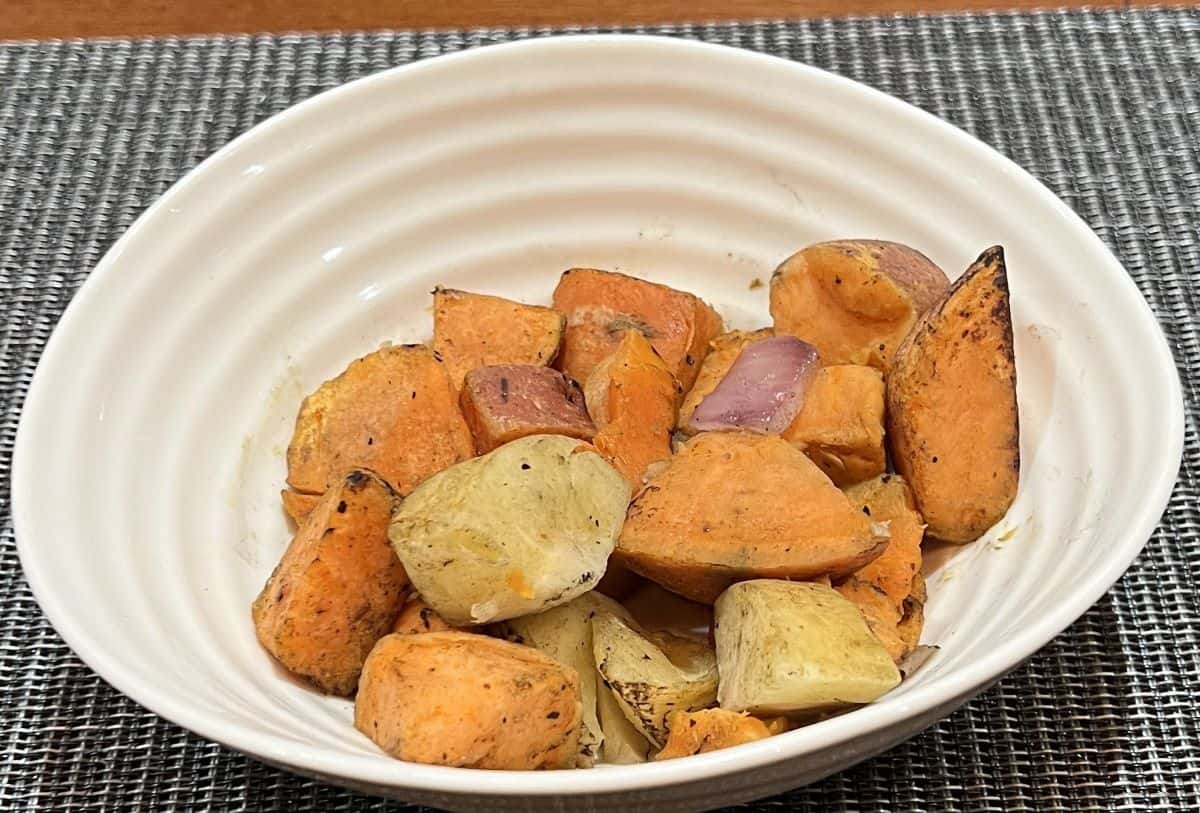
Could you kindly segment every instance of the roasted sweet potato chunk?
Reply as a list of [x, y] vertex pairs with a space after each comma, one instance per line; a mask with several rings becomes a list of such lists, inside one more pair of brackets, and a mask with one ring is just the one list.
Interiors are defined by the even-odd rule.
[[811, 245], [784, 261], [771, 279], [770, 306], [776, 332], [797, 336], [816, 346], [824, 364], [866, 364], [887, 371], [897, 347], [921, 315], [938, 301], [950, 285], [943, 271], [920, 252], [898, 243], [870, 240], [844, 240]]
[[299, 524], [314, 508], [321, 498], [321, 494], [311, 494], [294, 491], [290, 489], [283, 489], [281, 493], [281, 500], [285, 511], [292, 520]]
[[476, 453], [484, 454], [503, 444], [529, 435], [552, 434], [591, 440], [596, 430], [586, 408], [584, 395], [579, 386], [557, 370], [536, 365], [496, 365], [472, 369], [466, 376], [460, 400], [463, 415], [473, 435]]
[[775, 334], [771, 327], [753, 331], [734, 330], [718, 335], [710, 341], [709, 350], [700, 366], [696, 379], [687, 393], [679, 410], [677, 426], [680, 431], [690, 435], [695, 433], [690, 429], [690, 418], [695, 409], [704, 398], [712, 392], [726, 375], [743, 348], [750, 343], [771, 337]]
[[409, 581], [387, 538], [387, 530], [396, 498], [388, 484], [369, 471], [352, 470], [334, 484], [302, 522], [297, 532], [251, 609], [258, 640], [285, 668], [331, 694], [346, 695], [354, 693], [364, 661], [376, 641], [386, 633], [403, 604]]
[[632, 501], [614, 556], [617, 562], [679, 594], [696, 601], [711, 603], [730, 582], [753, 578], [810, 579], [825, 575], [840, 577], [854, 572], [878, 556], [887, 543], [886, 527], [870, 520], [803, 454], [778, 436], [734, 432], [703, 433], [691, 439]]
[[596, 448], [630, 483], [634, 490], [640, 489], [648, 465], [671, 456], [671, 435], [675, 421], [680, 388], [672, 374], [644, 336], [637, 331], [627, 331], [613, 352], [594, 368], [585, 385], [586, 403], [598, 430], [593, 441]]
[[455, 401], [443, 364], [427, 346], [389, 346], [353, 361], [341, 375], [325, 383], [303, 401], [287, 454], [288, 484], [298, 492], [321, 494], [350, 467], [371, 468], [403, 496], [431, 475], [474, 454], [470, 433]]
[[417, 635], [389, 635], [377, 642], [364, 667], [355, 704], [355, 726], [391, 756], [410, 762], [485, 769], [529, 770], [573, 767], [577, 756], [582, 714], [579, 680], [575, 671], [533, 648], [475, 634], [448, 631]]
[[810, 387], [802, 410], [783, 434], [784, 438], [803, 451], [840, 487], [870, 479], [882, 473], [886, 465], [884, 446], [884, 415], [885, 387], [881, 374], [872, 367], [858, 365], [833, 365], [819, 370]]
[[668, 719], [669, 735], [664, 748], [654, 757], [656, 761], [678, 758], [722, 749], [763, 739], [786, 730], [786, 718], [774, 718], [768, 723], [749, 715], [718, 708], [690, 712], [681, 710], [673, 712]]
[[434, 348], [443, 359], [453, 387], [459, 389], [467, 372], [478, 367], [505, 364], [550, 365], [558, 354], [565, 327], [565, 316], [552, 308], [524, 304], [499, 297], [440, 288], [434, 291]]
[[1016, 496], [1019, 476], [1019, 432], [1015, 365], [1008, 284], [1002, 248], [998, 246], [985, 251], [950, 290], [946, 297], [923, 318], [898, 350], [887, 384], [887, 425], [893, 464], [910, 486], [931, 536], [948, 542], [963, 543], [975, 540], [1003, 517]]
[[447, 631], [457, 629], [448, 623], [417, 595], [412, 595], [406, 602], [392, 625], [390, 632], [396, 634], [420, 634]]
[[722, 329], [722, 318], [708, 305], [694, 295], [622, 274], [591, 269], [572, 269], [564, 272], [554, 293], [554, 307], [567, 315], [566, 335], [558, 363], [559, 368], [578, 381], [586, 381], [594, 367], [615, 350], [624, 332], [635, 331], [646, 337], [685, 391], [691, 387], [711, 341]]

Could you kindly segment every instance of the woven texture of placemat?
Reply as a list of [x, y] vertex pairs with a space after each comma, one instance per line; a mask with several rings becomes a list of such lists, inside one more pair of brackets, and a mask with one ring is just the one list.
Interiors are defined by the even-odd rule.
[[[1072, 206], [1117, 254], [1160, 319], [1181, 370], [1189, 415], [1182, 472], [1160, 528], [1131, 570], [1093, 609], [1020, 669], [948, 719], [887, 754], [812, 787], [756, 804], [753, 809], [816, 811], [887, 810], [1200, 810], [1200, 508], [1197, 504], [1200, 446], [1195, 423], [1200, 360], [1200, 13], [1181, 9], [1126, 12], [924, 17], [640, 29], [750, 48], [819, 66], [870, 84], [931, 111], [979, 137], [1027, 168]], [[237, 37], [0, 45], [0, 554], [0, 810], [193, 808], [289, 810], [407, 809], [277, 771], [201, 739], [147, 712], [109, 687], [77, 659], [43, 618], [22, 576], [14, 546], [8, 473], [20, 409], [43, 345], [74, 291], [110, 245], [144, 208], [201, 159], [254, 124], [319, 91], [391, 66], [478, 45], [553, 32], [483, 32]]]

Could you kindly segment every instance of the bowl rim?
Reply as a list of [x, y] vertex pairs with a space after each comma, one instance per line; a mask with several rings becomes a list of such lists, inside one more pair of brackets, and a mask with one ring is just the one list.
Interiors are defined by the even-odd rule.
[[[78, 657], [116, 689], [153, 712], [204, 737], [265, 761], [334, 781], [455, 794], [534, 795], [608, 794], [695, 782], [778, 763], [888, 729], [902, 721], [963, 700], [1020, 664], [1088, 610], [1131, 565], [1157, 526], [1177, 480], [1183, 449], [1184, 408], [1181, 385], [1172, 353], [1154, 315], [1135, 283], [1108, 249], [1076, 213], [1035, 178], [1005, 156], [964, 131], [922, 109], [866, 85], [813, 66], [740, 48], [672, 37], [638, 34], [576, 34], [529, 39], [471, 48], [394, 67], [327, 90], [278, 113], [236, 137], [192, 169], [146, 209], [104, 255], [73, 297], [43, 350], [23, 406], [12, 460], [12, 511], [17, 549], [28, 583], [47, 618]], [[790, 71], [883, 115], [902, 116], [1013, 175], [1061, 216], [1062, 229], [1070, 229], [1078, 240], [1091, 243], [1098, 262], [1091, 270], [1141, 305], [1141, 316], [1154, 327], [1145, 363], [1158, 365], [1166, 414], [1159, 415], [1164, 463], [1144, 486], [1146, 498], [1128, 524], [1121, 546], [1111, 549], [1103, 566], [1086, 573], [1067, 597], [1037, 623], [1024, 628], [973, 663], [907, 692], [903, 702], [873, 705], [766, 740], [683, 759], [586, 771], [508, 772], [413, 764], [378, 755], [337, 754], [318, 743], [299, 745], [285, 737], [263, 733], [241, 723], [222, 720], [180, 699], [133, 669], [71, 625], [66, 603], [53, 587], [53, 574], [44, 569], [33, 551], [37, 532], [34, 511], [37, 436], [29, 418], [48, 396], [45, 370], [62, 363], [63, 337], [75, 331], [101, 285], [108, 284], [116, 258], [130, 242], [140, 239], [150, 220], [169, 205], [181, 188], [197, 183], [214, 165], [227, 160], [250, 140], [277, 129], [303, 125], [306, 118], [332, 100], [370, 93], [376, 86], [421, 73], [453, 70], [460, 63], [498, 58], [509, 52], [541, 52], [547, 58], [584, 49], [648, 48], [688, 56], [740, 61], [769, 70]]]

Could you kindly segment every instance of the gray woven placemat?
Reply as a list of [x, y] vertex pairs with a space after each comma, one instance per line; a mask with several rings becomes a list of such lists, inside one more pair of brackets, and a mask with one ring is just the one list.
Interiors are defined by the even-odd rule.
[[[1162, 11], [935, 17], [667, 28], [660, 31], [765, 51], [831, 69], [913, 102], [976, 134], [1030, 170], [1075, 208], [1119, 256], [1159, 317], [1181, 368], [1189, 413], [1182, 475], [1160, 529], [1129, 573], [1089, 613], [1015, 674], [923, 735], [856, 769], [758, 806], [790, 810], [1200, 810], [1200, 509], [1197, 505], [1200, 443], [1195, 424], [1200, 366], [1200, 215], [1200, 12]], [[0, 45], [0, 648], [0, 809], [158, 809], [191, 806], [221, 809], [336, 810], [382, 809], [386, 803], [276, 771], [182, 731], [119, 695], [78, 661], [44, 620], [20, 573], [9, 514], [9, 463], [21, 405], [40, 351], [69, 298], [104, 252], [140, 211], [201, 158], [257, 122], [314, 93], [380, 69], [471, 46], [544, 33], [523, 31], [218, 38]]]

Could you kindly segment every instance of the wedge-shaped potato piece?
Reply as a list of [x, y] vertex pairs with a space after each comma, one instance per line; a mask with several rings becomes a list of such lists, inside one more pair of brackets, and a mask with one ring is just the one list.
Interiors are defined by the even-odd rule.
[[386, 633], [405, 600], [408, 583], [405, 571], [388, 544], [387, 529], [396, 498], [389, 485], [369, 471], [352, 470], [333, 485], [300, 525], [286, 552], [253, 604], [252, 615], [258, 640], [285, 668], [331, 694], [346, 695], [354, 693], [365, 658], [377, 640]]
[[615, 692], [601, 680], [597, 696], [597, 714], [604, 736], [602, 750], [603, 762], [611, 764], [638, 764], [647, 761], [651, 747], [650, 743], [626, 715]]
[[963, 543], [975, 540], [1002, 518], [1016, 497], [1019, 475], [1019, 431], [1014, 352], [1007, 277], [1002, 248], [998, 246], [985, 251], [951, 289], [946, 298], [924, 317], [899, 349], [887, 385], [887, 428], [894, 465], [910, 486], [931, 536], [949, 542]]
[[622, 274], [591, 269], [570, 269], [563, 274], [554, 294], [554, 307], [567, 315], [566, 335], [558, 363], [559, 368], [578, 381], [586, 381], [594, 367], [615, 350], [624, 332], [635, 331], [646, 337], [685, 391], [690, 388], [707, 351], [710, 340], [722, 331], [722, 320], [715, 310], [694, 295]]
[[859, 365], [834, 365], [819, 369], [810, 387], [802, 410], [782, 436], [805, 453], [837, 485], [844, 486], [870, 479], [884, 472], [886, 463], [884, 447], [884, 413], [885, 389], [882, 375], [875, 368]]
[[810, 245], [784, 262], [773, 275], [770, 288], [770, 308], [776, 332], [798, 336], [816, 346], [824, 364], [867, 364], [886, 371], [898, 346], [920, 316], [939, 300], [950, 285], [943, 271], [921, 253], [901, 244], [872, 240], [844, 240]]
[[[600, 695], [612, 692], [600, 679], [593, 653], [592, 618], [604, 612], [632, 621], [620, 604], [593, 591], [582, 595], [569, 602], [542, 613], [511, 619], [496, 626], [496, 632], [511, 641], [533, 647], [575, 670], [579, 674], [583, 709], [583, 726], [580, 739], [579, 767], [591, 767], [601, 756], [608, 734], [599, 715]], [[609, 750], [620, 754], [628, 750], [632, 753], [640, 751], [644, 758], [649, 746], [643, 739], [640, 745], [627, 737], [628, 728], [620, 728], [612, 733], [618, 739]]]
[[721, 677], [719, 701], [722, 708], [759, 714], [787, 714], [823, 710], [871, 702], [900, 683], [900, 675], [891, 657], [869, 629], [857, 607], [830, 588], [819, 584], [756, 579], [731, 586], [716, 602], [716, 649]]
[[430, 478], [410, 494], [395, 513], [389, 532], [394, 547], [421, 597], [451, 625], [483, 624], [538, 612], [564, 603], [592, 589], [605, 572], [607, 561], [623, 522], [630, 492], [628, 484], [593, 448], [568, 437], [543, 435], [520, 438], [484, 456], [460, 463]]
[[419, 596], [414, 595], [409, 597], [392, 625], [390, 632], [396, 634], [420, 634], [447, 631], [455, 629], [442, 618]]
[[666, 742], [668, 730], [667, 717], [675, 710], [691, 711], [713, 705], [716, 699], [718, 677], [716, 656], [705, 643], [662, 633], [645, 636], [613, 613], [599, 613], [592, 619], [595, 660], [602, 678], [615, 693], [619, 704], [630, 722], [658, 748]]
[[285, 511], [292, 520], [298, 524], [308, 515], [321, 499], [321, 494], [310, 494], [294, 491], [290, 489], [283, 489], [281, 493], [281, 500]]
[[881, 552], [887, 541], [886, 526], [874, 523], [852, 504], [808, 458], [778, 436], [733, 432], [703, 433], [691, 439], [660, 473], [636, 496], [629, 510], [615, 556], [617, 562], [687, 598], [709, 604], [733, 581], [759, 577], [809, 579], [825, 575], [842, 577], [864, 566]]
[[701, 365], [694, 383], [688, 391], [679, 410], [677, 422], [677, 428], [682, 432], [689, 435], [696, 433], [690, 428], [690, 419], [695, 409], [704, 398], [713, 392], [732, 366], [743, 348], [750, 343], [773, 337], [774, 332], [771, 327], [749, 332], [736, 330], [721, 334], [711, 340], [709, 350]]
[[641, 487], [646, 470], [650, 465], [671, 455], [671, 435], [675, 423], [680, 387], [665, 364], [642, 333], [627, 330], [614, 350], [593, 369], [586, 382], [585, 391], [587, 407], [598, 429], [593, 442], [597, 449], [630, 483], [635, 490]]
[[538, 434], [556, 434], [590, 441], [595, 433], [595, 427], [587, 412], [583, 393], [579, 386], [559, 371], [535, 365], [495, 365], [473, 369], [467, 373], [460, 400], [462, 411], [474, 438], [476, 453], [483, 454], [520, 437]]
[[665, 746], [655, 757], [656, 761], [678, 758], [722, 749], [763, 739], [787, 730], [786, 719], [776, 718], [769, 723], [749, 715], [718, 708], [690, 712], [676, 711], [669, 716], [669, 735]]
[[340, 376], [325, 383], [303, 401], [287, 454], [288, 484], [297, 491], [320, 495], [347, 469], [360, 466], [374, 471], [403, 495], [432, 474], [473, 455], [471, 436], [454, 399], [443, 365], [427, 346], [389, 346], [352, 362]]
[[452, 385], [456, 390], [461, 387], [465, 375], [474, 368], [502, 364], [550, 365], [557, 356], [565, 328], [565, 315], [551, 308], [524, 304], [498, 297], [439, 288], [434, 291], [434, 349], [442, 356]]
[[355, 704], [355, 726], [391, 756], [410, 762], [485, 769], [530, 770], [573, 767], [576, 759], [581, 723], [580, 687], [576, 673], [537, 650], [480, 635], [460, 632], [439, 632], [420, 635], [389, 635], [379, 641], [366, 661]]

